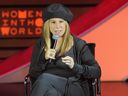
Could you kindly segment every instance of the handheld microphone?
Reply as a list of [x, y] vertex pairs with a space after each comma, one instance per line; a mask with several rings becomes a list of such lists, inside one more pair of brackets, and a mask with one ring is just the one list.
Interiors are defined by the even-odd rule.
[[55, 49], [57, 42], [57, 41], [59, 37], [58, 35], [54, 35], [53, 34], [52, 39], [55, 40], [53, 47], [53, 49]]
[[[57, 41], [59, 37], [58, 35], [54, 35], [53, 34], [52, 39], [55, 40], [54, 44], [53, 45], [53, 49], [55, 49], [57, 42]], [[51, 58], [49, 61], [49, 64], [52, 60]]]

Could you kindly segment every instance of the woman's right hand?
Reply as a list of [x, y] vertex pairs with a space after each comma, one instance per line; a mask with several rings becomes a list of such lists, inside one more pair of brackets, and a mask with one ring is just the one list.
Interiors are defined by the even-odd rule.
[[46, 61], [48, 59], [55, 59], [56, 51], [55, 49], [48, 49], [45, 53], [45, 57]]

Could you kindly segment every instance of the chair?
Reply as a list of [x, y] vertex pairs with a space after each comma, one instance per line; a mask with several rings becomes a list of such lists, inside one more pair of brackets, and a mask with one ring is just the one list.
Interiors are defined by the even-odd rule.
[[[101, 84], [100, 86], [101, 82], [100, 84], [100, 78], [96, 78], [92, 79], [92, 78], [88, 80], [90, 91], [90, 96], [101, 96], [101, 88], [100, 90], [101, 86], [100, 88]], [[88, 46], [92, 54], [95, 56], [95, 48], [96, 44], [94, 43], [88, 43]]]
[[[92, 78], [88, 80], [90, 93], [90, 96], [101, 96], [100, 82], [100, 78]], [[25, 92], [25, 96], [30, 96], [31, 84], [30, 78], [29, 74], [27, 75], [26, 75], [24, 80]], [[95, 56], [95, 43], [88, 43], [88, 46], [92, 54]]]

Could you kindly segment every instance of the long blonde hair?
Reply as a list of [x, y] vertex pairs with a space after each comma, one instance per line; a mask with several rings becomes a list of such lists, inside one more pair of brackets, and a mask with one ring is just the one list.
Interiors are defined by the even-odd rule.
[[[59, 50], [59, 56], [63, 55], [65, 53], [72, 47], [73, 41], [73, 37], [70, 33], [70, 28], [68, 22], [65, 21], [66, 27], [64, 34], [62, 37], [61, 47], [60, 45], [58, 52]], [[43, 28], [43, 36], [45, 43], [45, 47], [44, 47], [46, 51], [50, 48], [51, 44], [51, 34], [49, 26], [49, 21], [51, 20], [48, 20], [44, 23]]]

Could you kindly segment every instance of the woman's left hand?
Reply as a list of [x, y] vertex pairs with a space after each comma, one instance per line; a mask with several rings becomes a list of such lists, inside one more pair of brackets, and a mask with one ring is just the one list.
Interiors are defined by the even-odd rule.
[[72, 69], [74, 65], [74, 61], [72, 57], [68, 56], [64, 57], [62, 57], [62, 62], [66, 64]]

